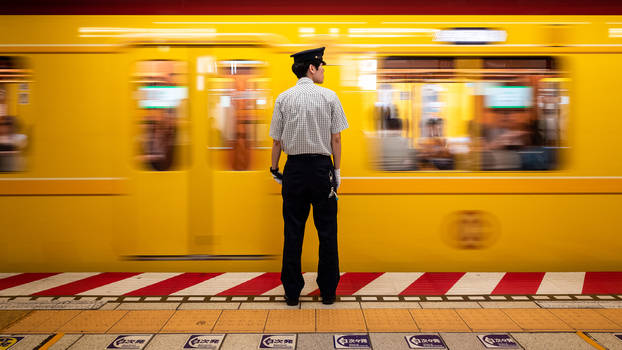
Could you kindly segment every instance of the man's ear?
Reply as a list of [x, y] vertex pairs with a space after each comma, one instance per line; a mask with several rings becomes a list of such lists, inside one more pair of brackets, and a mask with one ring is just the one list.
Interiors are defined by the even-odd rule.
[[309, 64], [308, 71], [310, 71], [312, 74], [316, 72], [312, 71], [316, 68], [312, 65], [314, 64]]

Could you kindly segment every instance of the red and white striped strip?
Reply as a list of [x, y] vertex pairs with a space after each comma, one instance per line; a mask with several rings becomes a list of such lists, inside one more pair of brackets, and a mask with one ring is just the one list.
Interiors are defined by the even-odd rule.
[[[102, 296], [161, 296], [218, 295], [222, 296], [241, 295], [282, 295], [284, 291], [280, 281], [280, 274], [273, 272], [181, 273], [88, 273], [0, 273], [0, 296], [34, 295], [39, 296], [83, 295]], [[403, 272], [369, 273], [354, 272], [342, 274], [337, 291], [337, 295], [503, 295], [562, 294], [622, 294], [622, 272], [445, 272]], [[315, 281], [317, 274], [313, 272], [303, 273], [305, 284], [302, 295], [315, 295], [320, 294]]]

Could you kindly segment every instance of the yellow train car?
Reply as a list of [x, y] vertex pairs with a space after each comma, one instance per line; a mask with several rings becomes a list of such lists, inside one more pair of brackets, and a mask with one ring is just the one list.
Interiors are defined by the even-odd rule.
[[[271, 142], [268, 133], [275, 96], [295, 83], [290, 53], [325, 45], [327, 66], [324, 86], [338, 92], [351, 127], [343, 132], [343, 182], [339, 195], [339, 246], [342, 271], [603, 271], [620, 269], [622, 184], [620, 96], [622, 55], [622, 16], [397, 15], [315, 16], [175, 16], [9, 15], [0, 17], [0, 168], [0, 223], [3, 246], [0, 271], [279, 271], [282, 245], [281, 191], [268, 172]], [[303, 255], [303, 270], [315, 271], [317, 261], [317, 236], [309, 217]]]

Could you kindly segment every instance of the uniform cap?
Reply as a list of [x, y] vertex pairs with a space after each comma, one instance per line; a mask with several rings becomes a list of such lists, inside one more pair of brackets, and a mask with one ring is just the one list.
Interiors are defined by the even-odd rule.
[[315, 60], [319, 60], [324, 66], [327, 63], [323, 61], [323, 56], [325, 47], [320, 47], [322, 48], [311, 49], [292, 54], [289, 56], [294, 58], [294, 63], [302, 62], [306, 62]]

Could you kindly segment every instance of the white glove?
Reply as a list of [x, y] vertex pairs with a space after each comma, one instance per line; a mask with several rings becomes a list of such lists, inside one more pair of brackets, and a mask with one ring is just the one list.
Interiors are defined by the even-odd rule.
[[282, 185], [282, 180], [273, 175], [273, 179], [280, 185]]
[[339, 187], [341, 182], [340, 169], [335, 169], [334, 171], [336, 187], [335, 189], [336, 191]]
[[274, 169], [270, 168], [270, 171], [273, 178], [279, 185], [282, 185], [283, 174], [279, 172], [278, 173], [278, 168]]

